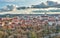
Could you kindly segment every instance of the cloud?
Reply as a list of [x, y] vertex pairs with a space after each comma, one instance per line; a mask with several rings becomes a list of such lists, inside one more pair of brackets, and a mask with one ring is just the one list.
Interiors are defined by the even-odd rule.
[[51, 0], [49, 1], [54, 1], [60, 3], [60, 0]]
[[13, 2], [17, 0], [15, 0], [3, 0], [6, 2]]
[[4, 0], [2, 1], [9, 2], [23, 2], [27, 0]]

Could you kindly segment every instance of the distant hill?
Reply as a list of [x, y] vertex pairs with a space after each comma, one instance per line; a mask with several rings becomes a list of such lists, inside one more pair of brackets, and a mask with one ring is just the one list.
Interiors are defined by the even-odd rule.
[[45, 2], [43, 2], [37, 5], [32, 5], [32, 8], [44, 8], [55, 7], [60, 8], [60, 4], [57, 3], [59, 2], [50, 1], [48, 1], [44, 3]]

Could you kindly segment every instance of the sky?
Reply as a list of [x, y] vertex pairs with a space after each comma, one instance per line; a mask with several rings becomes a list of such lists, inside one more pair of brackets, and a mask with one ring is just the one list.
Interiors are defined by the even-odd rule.
[[50, 1], [54, 1], [60, 3], [60, 0], [0, 0], [0, 8], [10, 4], [13, 4], [19, 6], [27, 6], [39, 4], [42, 2]]

